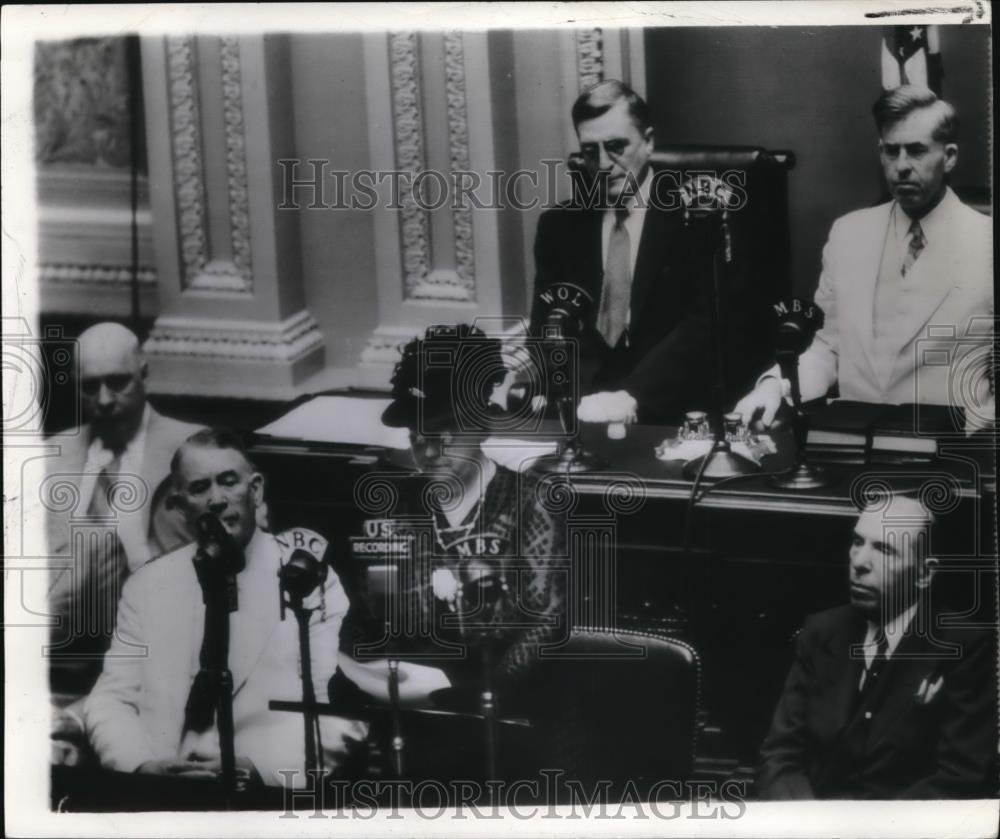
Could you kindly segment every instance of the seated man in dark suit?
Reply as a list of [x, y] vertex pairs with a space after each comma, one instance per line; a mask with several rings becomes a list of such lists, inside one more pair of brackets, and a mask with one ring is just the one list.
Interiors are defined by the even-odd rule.
[[[649, 163], [655, 145], [647, 104], [625, 84], [610, 79], [583, 92], [571, 110], [591, 190], [575, 200], [541, 214], [535, 244], [536, 279], [531, 326], [532, 335], [542, 335], [546, 314], [538, 296], [553, 285], [568, 283], [582, 288], [594, 302], [580, 339], [580, 419], [595, 421], [673, 422], [682, 418], [685, 411], [710, 407], [712, 385], [715, 377], [709, 327], [708, 266], [703, 230], [685, 226], [675, 179], [654, 176]], [[733, 313], [746, 317], [748, 306], [736, 302], [742, 291], [730, 281], [725, 326], [730, 345], [741, 329]]]
[[931, 609], [930, 582], [940, 562], [928, 551], [932, 516], [917, 499], [896, 493], [884, 504], [868, 507], [858, 519], [850, 552], [850, 604], [808, 617], [798, 638], [796, 655], [763, 749], [757, 785], [763, 799], [895, 799], [984, 798], [996, 796], [997, 702], [995, 632], [940, 621], [941, 609]]

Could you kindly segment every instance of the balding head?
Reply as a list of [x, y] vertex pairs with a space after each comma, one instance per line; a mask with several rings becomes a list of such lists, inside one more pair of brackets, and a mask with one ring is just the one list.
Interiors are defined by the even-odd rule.
[[115, 323], [99, 323], [82, 332], [78, 340], [78, 349], [81, 395], [85, 416], [91, 421], [93, 431], [109, 448], [120, 450], [129, 442], [138, 430], [146, 400], [144, 385], [146, 368], [137, 337], [127, 328]]

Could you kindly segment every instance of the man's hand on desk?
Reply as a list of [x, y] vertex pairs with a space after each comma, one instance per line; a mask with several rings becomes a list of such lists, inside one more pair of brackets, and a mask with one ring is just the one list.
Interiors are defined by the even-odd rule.
[[782, 384], [779, 378], [769, 376], [759, 381], [756, 387], [736, 404], [733, 412], [741, 414], [743, 423], [749, 427], [754, 420], [758, 419], [761, 425], [766, 428], [770, 427], [782, 402]]
[[634, 423], [637, 419], [637, 400], [625, 390], [611, 392], [601, 392], [585, 396], [581, 399], [577, 414], [578, 420], [582, 422], [603, 423]]

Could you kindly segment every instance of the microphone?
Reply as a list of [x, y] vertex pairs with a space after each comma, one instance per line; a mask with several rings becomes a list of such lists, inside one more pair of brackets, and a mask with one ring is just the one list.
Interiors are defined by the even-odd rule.
[[775, 349], [782, 377], [791, 380], [797, 380], [797, 359], [809, 346], [816, 332], [823, 326], [825, 315], [817, 305], [803, 301], [798, 298], [792, 298], [772, 305], [777, 319], [775, 335]]
[[207, 606], [214, 597], [220, 596], [228, 612], [238, 611], [236, 576], [245, 566], [245, 555], [217, 516], [211, 513], [204, 513], [195, 522], [196, 539], [198, 547], [193, 558], [193, 563], [203, 594], [203, 601]]
[[328, 546], [328, 539], [307, 528], [295, 527], [278, 534], [275, 538], [282, 550], [282, 562], [278, 573], [279, 593], [282, 621], [284, 617], [286, 606], [295, 610], [302, 607], [304, 599], [327, 580], [329, 568], [324, 560]]
[[593, 328], [593, 299], [587, 291], [573, 283], [554, 283], [537, 294], [538, 310], [542, 317], [542, 333], [540, 341], [546, 355], [544, 369], [549, 398], [554, 404], [563, 432], [558, 451], [552, 455], [544, 455], [536, 460], [533, 469], [543, 472], [576, 472], [592, 470], [602, 464], [599, 458], [584, 450], [578, 443], [579, 432], [576, 421], [576, 396], [574, 385], [578, 373], [575, 367], [577, 361], [574, 342], [588, 330]]
[[325, 581], [327, 574], [327, 566], [306, 550], [300, 549], [295, 549], [288, 560], [281, 568], [278, 575], [280, 588], [292, 598], [303, 599]]
[[705, 217], [716, 213], [739, 209], [740, 199], [737, 193], [723, 181], [714, 175], [706, 173], [692, 173], [683, 183], [680, 190], [680, 196], [685, 212], [685, 217]]
[[813, 303], [807, 303], [797, 298], [792, 298], [772, 305], [777, 321], [775, 336], [775, 350], [782, 378], [789, 380], [793, 405], [792, 430], [796, 451], [796, 463], [784, 473], [772, 476], [770, 482], [779, 488], [791, 490], [809, 490], [829, 485], [830, 479], [823, 470], [808, 463], [806, 449], [808, 418], [802, 406], [798, 366], [799, 356], [809, 347], [816, 332], [822, 327], [825, 317], [823, 311]]
[[327, 579], [327, 566], [323, 560], [329, 544], [326, 538], [309, 529], [297, 527], [278, 534], [275, 539], [281, 549], [283, 560], [278, 571], [280, 609], [281, 621], [285, 619], [286, 607], [291, 609], [295, 616], [298, 628], [300, 672], [302, 687], [302, 705], [305, 752], [305, 766], [307, 771], [323, 768], [322, 747], [316, 705], [315, 687], [313, 683], [311, 645], [309, 632], [311, 615], [316, 611], [321, 611], [321, 621], [326, 620], [325, 594], [321, 594], [321, 603], [306, 604], [304, 599]]
[[542, 314], [542, 337], [560, 340], [578, 337], [584, 330], [593, 307], [593, 299], [587, 291], [572, 283], [555, 283], [542, 290], [537, 296], [539, 310]]

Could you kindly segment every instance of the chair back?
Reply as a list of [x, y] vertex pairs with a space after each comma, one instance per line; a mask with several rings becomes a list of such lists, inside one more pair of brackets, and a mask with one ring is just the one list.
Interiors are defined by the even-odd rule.
[[683, 642], [647, 631], [575, 628], [565, 644], [534, 660], [506, 693], [500, 686], [501, 713], [523, 714], [532, 721], [534, 772], [544, 768], [564, 772], [564, 779], [576, 779], [588, 785], [607, 780], [617, 788], [630, 779], [640, 791], [661, 780], [683, 781], [690, 776], [694, 760], [700, 692], [700, 661], [694, 649]]

